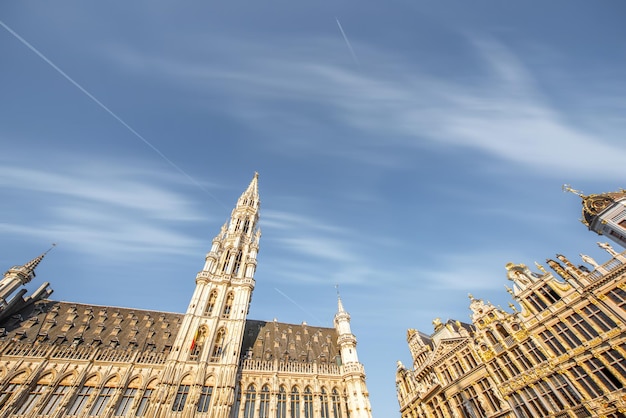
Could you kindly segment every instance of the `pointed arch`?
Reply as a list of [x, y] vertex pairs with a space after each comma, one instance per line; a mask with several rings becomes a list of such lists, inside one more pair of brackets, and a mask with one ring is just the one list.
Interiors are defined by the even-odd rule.
[[256, 398], [256, 390], [254, 384], [250, 384], [247, 388], [245, 394], [244, 413], [243, 418], [254, 418]]
[[171, 410], [175, 412], [179, 412], [183, 410], [190, 391], [192, 380], [191, 374], [186, 374], [182, 378], [177, 390]]
[[240, 249], [237, 253], [236, 257], [235, 255], [234, 263], [232, 271], [233, 275], [237, 275], [239, 271], [241, 266], [242, 256], [242, 252]]
[[103, 415], [104, 411], [108, 405], [117, 387], [120, 380], [119, 375], [114, 375], [107, 380], [104, 385], [100, 390], [96, 399], [90, 411], [90, 415], [95, 416], [99, 416]]
[[205, 315], [210, 316], [212, 313], [214, 309], [217, 299], [218, 295], [218, 291], [214, 289], [214, 290], [211, 291], [204, 313]]
[[131, 379], [126, 387], [123, 392], [114, 413], [114, 416], [122, 416], [126, 415], [131, 408], [134, 400], [141, 386], [141, 376], [136, 376]]
[[50, 415], [55, 412], [66, 396], [68, 396], [72, 384], [75, 379], [75, 375], [72, 373], [71, 373], [60, 376], [56, 385], [56, 386], [39, 412], [40, 415]]
[[213, 348], [211, 355], [210, 361], [215, 362], [219, 361], [221, 358], [224, 346], [226, 335], [226, 329], [222, 327], [217, 332]]
[[259, 395], [259, 418], [269, 418], [270, 398], [270, 391], [269, 386], [266, 384], [264, 384]]
[[196, 331], [191, 344], [190, 349], [190, 360], [197, 360], [200, 356], [204, 347], [206, 338], [208, 334], [208, 327], [202, 324]]
[[233, 292], [229, 292], [226, 297], [225, 304], [222, 313], [222, 318], [229, 318], [234, 300], [234, 294]]
[[157, 378], [153, 378], [147, 383], [146, 387], [143, 392], [139, 401], [135, 415], [136, 416], [140, 417], [144, 416], [150, 404], [150, 400], [153, 393], [156, 388], [157, 382], [158, 382]]
[[335, 386], [332, 390], [331, 399], [332, 406], [333, 416], [332, 418], [342, 418], [341, 409], [341, 400], [339, 392]]
[[313, 413], [313, 397], [311, 389], [309, 386], [306, 386], [304, 392], [303, 391], [304, 411], [304, 418], [314, 418]]
[[298, 387], [294, 385], [292, 388], [290, 398], [290, 418], [300, 418], [300, 396], [299, 392]]
[[286, 409], [287, 401], [287, 396], [285, 386], [281, 385], [278, 392], [277, 399], [276, 418], [287, 418], [287, 407]]
[[47, 371], [41, 376], [34, 387], [32, 387], [30, 391], [19, 407], [15, 412], [18, 415], [22, 415], [27, 414], [33, 411], [35, 407], [47, 391], [54, 380], [54, 373], [51, 371]]
[[320, 417], [323, 418], [331, 418], [329, 417], [329, 413], [328, 394], [326, 388], [322, 386], [320, 394]]
[[100, 380], [98, 374], [94, 374], [87, 378], [84, 384], [82, 385], [70, 406], [69, 406], [67, 414], [70, 415], [78, 415], [82, 411], [98, 384]]

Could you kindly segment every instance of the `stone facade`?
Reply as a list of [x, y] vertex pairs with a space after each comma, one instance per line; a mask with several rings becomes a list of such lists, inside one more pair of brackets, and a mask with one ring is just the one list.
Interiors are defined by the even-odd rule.
[[356, 340], [350, 329], [350, 318], [339, 299], [334, 328], [328, 328], [252, 320], [247, 318], [252, 293], [260, 240], [258, 179], [256, 175], [239, 199], [228, 221], [214, 239], [202, 269], [196, 276], [196, 287], [185, 314], [52, 301], [47, 298], [51, 293], [46, 282], [32, 296], [24, 297], [25, 290], [17, 290], [35, 277], [35, 269], [45, 254], [24, 265], [11, 268], [0, 282], [0, 417], [136, 417], [285, 418], [372, 418], [365, 380], [365, 371], [356, 354]]
[[510, 303], [511, 312], [470, 296], [471, 325], [450, 321], [445, 324], [435, 321], [435, 332], [430, 336], [411, 329], [408, 334], [408, 341], [413, 360], [413, 367], [408, 369], [399, 363], [396, 375], [397, 392], [402, 418], [431, 417], [516, 417], [523, 418], [546, 417], [624, 417], [626, 411], [626, 252], [617, 253], [608, 243], [598, 243], [611, 258], [602, 264], [585, 255], [581, 255], [583, 264], [576, 265], [562, 255], [546, 261], [553, 273], [537, 263], [535, 271], [522, 264], [506, 264], [507, 276], [514, 286], [508, 290], [520, 308]]

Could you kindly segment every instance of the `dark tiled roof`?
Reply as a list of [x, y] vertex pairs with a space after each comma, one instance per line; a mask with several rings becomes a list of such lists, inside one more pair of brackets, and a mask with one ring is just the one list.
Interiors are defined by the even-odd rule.
[[247, 358], [259, 360], [269, 360], [278, 359], [282, 361], [314, 362], [325, 363], [335, 363], [339, 352], [337, 344], [337, 335], [334, 328], [313, 327], [306, 324], [297, 325], [281, 323], [276, 321], [269, 322], [253, 320], [248, 320], [246, 324], [242, 349], [242, 354]]
[[2, 340], [10, 340], [28, 343], [104, 346], [123, 349], [135, 348], [148, 351], [167, 352], [171, 347], [178, 331], [183, 314], [83, 304], [76, 303], [42, 300], [3, 320], [0, 325], [4, 332], [0, 333]]

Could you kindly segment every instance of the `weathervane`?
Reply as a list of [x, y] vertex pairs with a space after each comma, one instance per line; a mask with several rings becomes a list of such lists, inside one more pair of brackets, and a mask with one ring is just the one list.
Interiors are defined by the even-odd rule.
[[562, 187], [563, 192], [569, 192], [577, 195], [580, 197], [584, 197], [583, 192], [572, 188], [569, 184], [563, 184]]

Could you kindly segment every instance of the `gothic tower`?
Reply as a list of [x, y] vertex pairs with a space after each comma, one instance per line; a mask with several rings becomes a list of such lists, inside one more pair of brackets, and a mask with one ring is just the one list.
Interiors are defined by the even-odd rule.
[[[211, 249], [206, 257], [204, 267], [196, 276], [196, 287], [168, 358], [160, 385], [159, 405], [154, 416], [167, 417], [170, 411], [183, 412], [183, 416], [193, 416], [197, 402], [185, 402], [188, 395], [193, 401], [206, 396], [213, 397], [213, 418], [227, 418], [233, 405], [239, 359], [245, 325], [255, 281], [256, 259], [259, 247], [260, 231], [258, 225], [260, 201], [258, 191], [258, 172], [254, 176], [248, 187], [239, 198], [229, 220], [213, 240]], [[209, 383], [213, 393], [206, 394], [202, 391]]]
[[334, 318], [334, 324], [338, 337], [337, 343], [339, 345], [342, 367], [343, 378], [345, 383], [346, 399], [351, 418], [371, 418], [371, 408], [369, 400], [369, 396], [365, 382], [365, 373], [363, 365], [359, 362], [356, 347], [357, 342], [356, 337], [352, 334], [350, 324], [350, 317], [349, 313], [345, 311], [340, 297], [338, 295], [338, 311]]

